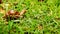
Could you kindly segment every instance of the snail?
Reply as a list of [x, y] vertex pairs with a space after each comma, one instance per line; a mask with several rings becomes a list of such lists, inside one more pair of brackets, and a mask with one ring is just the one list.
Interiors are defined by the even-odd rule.
[[2, 0], [0, 0], [0, 5], [2, 2]]
[[9, 10], [8, 13], [7, 11], [3, 17], [6, 21], [11, 21], [12, 20], [19, 21], [17, 19], [21, 18], [19, 17], [26, 13], [26, 10], [23, 10], [20, 12], [13, 10]]

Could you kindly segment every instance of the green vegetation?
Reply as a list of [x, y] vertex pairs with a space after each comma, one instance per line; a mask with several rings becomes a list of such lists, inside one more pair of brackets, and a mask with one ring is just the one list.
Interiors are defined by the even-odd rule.
[[[60, 0], [45, 0], [41, 2], [42, 1], [34, 0], [7, 0], [9, 1], [3, 0], [3, 4], [9, 4], [12, 6], [8, 6], [8, 7], [4, 5], [4, 7], [3, 7], [5, 11], [11, 10], [11, 9], [15, 10], [20, 11], [24, 9], [28, 10], [27, 11], [23, 16], [24, 17], [19, 18], [20, 22], [20, 23], [15, 22], [17, 23], [12, 22], [14, 21], [9, 21], [7, 25], [5, 22], [6, 21], [2, 19], [4, 18], [1, 18], [3, 15], [4, 14], [0, 13], [0, 34], [60, 34]], [[0, 7], [2, 7], [2, 4], [0, 4]]]

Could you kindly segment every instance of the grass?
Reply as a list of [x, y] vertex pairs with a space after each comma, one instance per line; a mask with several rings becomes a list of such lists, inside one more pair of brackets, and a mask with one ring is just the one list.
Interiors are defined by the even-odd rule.
[[[4, 14], [0, 13], [0, 34], [60, 34], [60, 0], [45, 0], [42, 2], [41, 2], [37, 0], [8, 0], [8, 2], [5, 1], [7, 0], [3, 0], [3, 5], [4, 4], [3, 7], [5, 11], [11, 10], [11, 9], [15, 10], [20, 11], [23, 9], [27, 9], [27, 11], [23, 16], [25, 17], [23, 18], [18, 19], [20, 20], [20, 23], [14, 23], [13, 21], [9, 21], [7, 25], [4, 20], [2, 19], [4, 18], [1, 18], [3, 15]], [[4, 5], [6, 4], [11, 4], [8, 6]], [[14, 5], [15, 2], [17, 2], [17, 5]], [[0, 4], [1, 7], [2, 5], [2, 4]]]

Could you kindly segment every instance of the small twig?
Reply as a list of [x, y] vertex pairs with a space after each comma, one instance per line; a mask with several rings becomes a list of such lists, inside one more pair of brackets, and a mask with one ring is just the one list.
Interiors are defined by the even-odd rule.
[[25, 9], [20, 12], [20, 16], [21, 16], [26, 13], [26, 10]]

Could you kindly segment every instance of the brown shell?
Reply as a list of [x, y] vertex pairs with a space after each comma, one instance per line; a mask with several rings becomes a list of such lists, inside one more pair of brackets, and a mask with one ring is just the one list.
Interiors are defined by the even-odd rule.
[[0, 0], [0, 5], [2, 2], [2, 0]]
[[13, 20], [14, 18], [14, 20], [19, 18], [20, 16], [20, 12], [14, 11], [16, 10], [11, 10], [7, 12], [3, 18], [9, 20], [7, 19]]
[[22, 15], [26, 13], [26, 10], [23, 10], [20, 12], [13, 10], [9, 10], [3, 17], [6, 21], [11, 20], [16, 20], [22, 16]]

